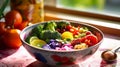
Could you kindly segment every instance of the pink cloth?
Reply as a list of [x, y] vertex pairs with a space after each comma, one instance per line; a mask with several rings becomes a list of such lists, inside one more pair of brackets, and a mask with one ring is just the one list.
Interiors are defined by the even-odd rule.
[[5, 66], [8, 67], [24, 67], [35, 61], [36, 61], [26, 50], [22, 45], [19, 49], [15, 49], [1, 50], [0, 53], [0, 67], [4, 66], [3, 67]]

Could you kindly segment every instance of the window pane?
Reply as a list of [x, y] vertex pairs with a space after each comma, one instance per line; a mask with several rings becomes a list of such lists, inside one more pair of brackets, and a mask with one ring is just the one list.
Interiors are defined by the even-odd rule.
[[88, 12], [97, 13], [109, 15], [120, 17], [120, 0], [57, 0], [57, 7], [69, 9], [75, 10], [86, 11]]

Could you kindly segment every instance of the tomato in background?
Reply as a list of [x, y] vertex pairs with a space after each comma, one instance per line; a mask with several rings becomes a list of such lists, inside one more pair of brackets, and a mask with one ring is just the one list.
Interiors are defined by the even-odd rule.
[[5, 15], [5, 22], [7, 26], [13, 27], [14, 26], [15, 27], [19, 25], [20, 23], [21, 25], [22, 20], [22, 16], [21, 15], [18, 11], [14, 10], [10, 11]]
[[4, 34], [2, 39], [3, 39], [4, 44], [8, 47], [13, 48], [19, 48], [22, 44], [21, 40], [20, 39], [19, 34], [20, 30], [16, 29], [8, 29], [5, 34]]
[[6, 32], [4, 31], [8, 30], [4, 27], [6, 26], [5, 22], [0, 22], [0, 36]]
[[15, 27], [13, 28], [17, 29], [22, 30], [28, 25], [28, 21], [23, 21], [22, 23]]

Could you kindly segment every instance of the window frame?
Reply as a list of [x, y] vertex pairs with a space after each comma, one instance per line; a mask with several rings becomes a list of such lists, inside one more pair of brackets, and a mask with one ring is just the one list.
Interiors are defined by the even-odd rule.
[[107, 20], [116, 21], [120, 22], [120, 17], [111, 15], [103, 14], [90, 12], [84, 11], [80, 11], [67, 9], [58, 7], [57, 7], [56, 3], [57, 5], [57, 0], [45, 0], [45, 9], [53, 11], [61, 12], [65, 13], [70, 14], [81, 16], [90, 17], [101, 19]]
[[58, 8], [54, 6], [51, 6], [45, 5], [45, 9], [53, 11], [62, 12], [63, 13], [76, 15], [81, 16], [90, 17], [100, 19], [108, 20], [120, 22], [120, 17], [107, 15], [95, 13], [88, 12], [80, 11], [73, 10], [61, 8]]

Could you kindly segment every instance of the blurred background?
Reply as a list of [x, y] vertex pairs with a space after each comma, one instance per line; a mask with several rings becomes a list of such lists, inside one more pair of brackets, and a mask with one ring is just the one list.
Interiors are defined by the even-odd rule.
[[[102, 14], [115, 16], [120, 17], [120, 0], [44, 0], [44, 4], [49, 6], [53, 6], [59, 8], [63, 8], [73, 10], [82, 11], [89, 12], [98, 13]], [[1, 6], [5, 0], [0, 0], [0, 8]], [[7, 10], [9, 10], [8, 8]]]
[[63, 8], [73, 10], [82, 11], [94, 13], [97, 13], [106, 15], [110, 15], [120, 17], [120, 8], [119, 10], [120, 6], [120, 0], [45, 0], [45, 5], [54, 6], [56, 6], [58, 8]]

